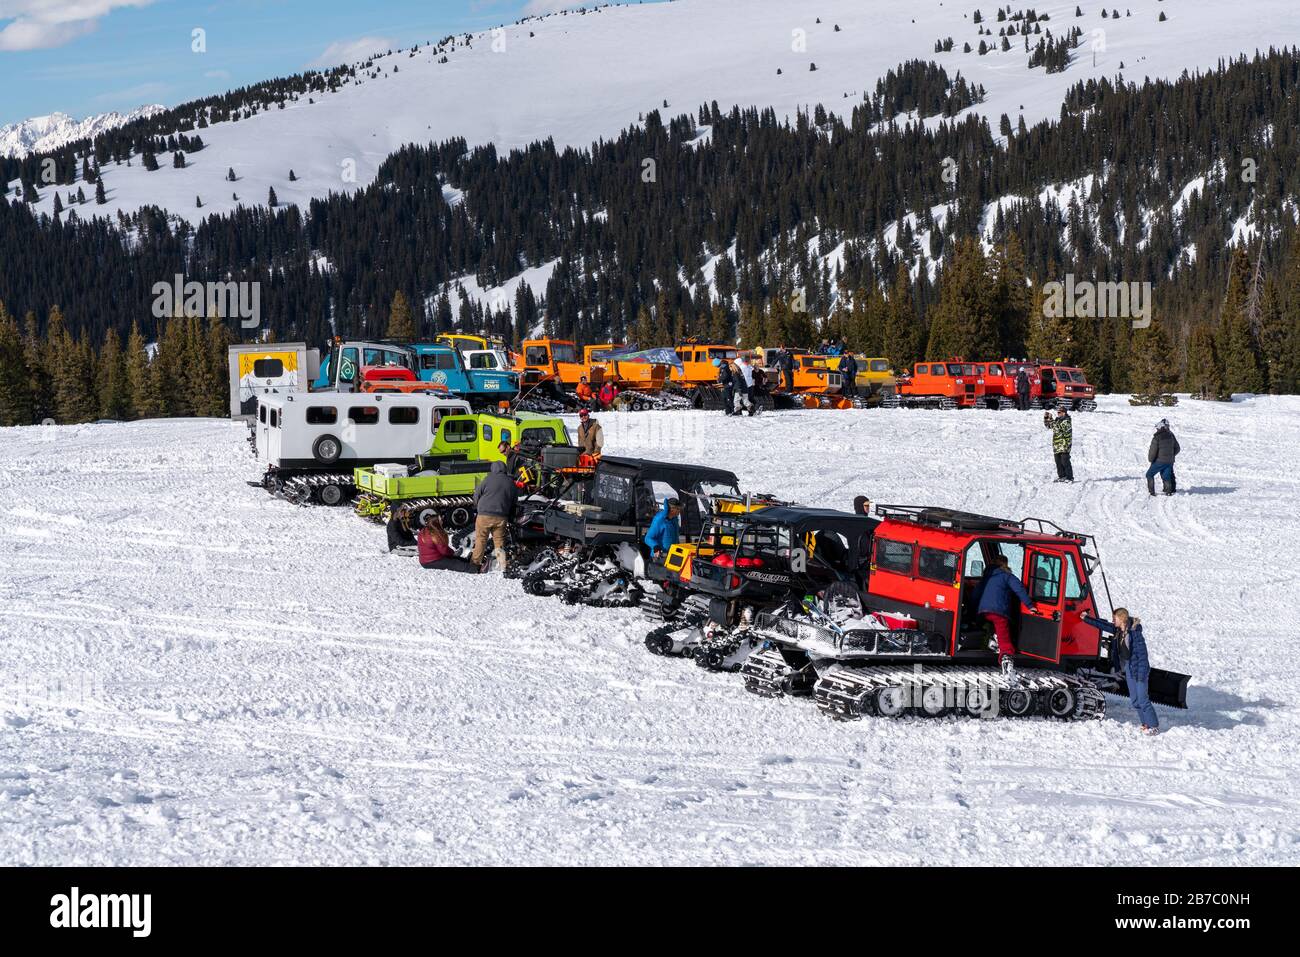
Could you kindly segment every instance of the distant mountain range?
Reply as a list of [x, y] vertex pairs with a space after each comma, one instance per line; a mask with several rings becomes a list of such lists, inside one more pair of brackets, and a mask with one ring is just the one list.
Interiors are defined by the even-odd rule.
[[165, 107], [153, 103], [125, 113], [113, 111], [79, 120], [60, 112], [28, 119], [0, 127], [0, 156], [21, 158], [30, 154], [55, 150], [68, 143], [87, 138], [92, 138], [103, 132], [143, 118], [148, 118], [164, 111]]

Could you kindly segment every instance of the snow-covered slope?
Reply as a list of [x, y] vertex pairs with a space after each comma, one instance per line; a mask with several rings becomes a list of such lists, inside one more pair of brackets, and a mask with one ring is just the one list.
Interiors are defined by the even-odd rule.
[[[1156, 665], [1194, 674], [1188, 712], [1159, 709], [1165, 733], [1144, 738], [1126, 701], [1113, 698], [1102, 722], [930, 720], [831, 722], [807, 700], [760, 700], [736, 678], [649, 655], [640, 642], [651, 624], [633, 611], [578, 608], [524, 595], [516, 582], [427, 571], [385, 552], [383, 532], [342, 510], [296, 508], [244, 483], [258, 475], [239, 424], [210, 420], [0, 430], [0, 810], [0, 860], [9, 864], [402, 863], [1300, 864], [1300, 680], [1294, 599], [1300, 578], [1282, 549], [1300, 535], [1300, 400], [1291, 397], [1139, 409], [1107, 396], [1096, 414], [1076, 416], [1076, 486], [1052, 485], [1049, 438], [1034, 413], [789, 412], [736, 421], [704, 413], [602, 415], [609, 450], [729, 465], [749, 488], [843, 508], [860, 492], [887, 502], [934, 503], [1017, 517], [1031, 514], [1096, 534], [1114, 598], [1142, 617]], [[1179, 497], [1148, 499], [1141, 477], [1153, 421], [1168, 413], [1182, 442]]]
[[[906, 4], [873, 0], [679, 0], [549, 16], [476, 36], [446, 53], [446, 63], [427, 46], [374, 60], [375, 79], [358, 70], [359, 83], [232, 123], [216, 124], [200, 132], [208, 148], [190, 157], [187, 169], [110, 166], [103, 169], [109, 204], [82, 208], [84, 214], [103, 214], [156, 202], [193, 221], [244, 204], [264, 203], [273, 186], [281, 203], [304, 203], [312, 197], [366, 185], [385, 156], [405, 144], [464, 136], [468, 142], [513, 147], [552, 136], [559, 145], [584, 145], [616, 134], [651, 109], [693, 113], [701, 103], [771, 106], [785, 117], [819, 103], [846, 116], [887, 70], [910, 58], [931, 59], [988, 89], [988, 99], [973, 109], [991, 118], [995, 131], [1002, 112], [1030, 123], [1057, 115], [1065, 89], [1082, 79], [1123, 73], [1128, 79], [1170, 77], [1300, 37], [1300, 7], [1290, 0], [1167, 0], [1126, 0], [1119, 18], [1102, 18], [1098, 3], [1085, 3], [1085, 16], [1074, 18], [1075, 2], [1032, 3], [1056, 36], [1078, 25], [1085, 39], [1068, 71], [1052, 75], [1029, 69], [1021, 38], [1006, 52], [962, 53], [964, 42], [977, 49], [980, 38], [971, 17], [980, 0], [927, 0]], [[998, 41], [994, 4], [982, 4], [985, 25]], [[953, 37], [953, 51], [935, 54], [935, 41]], [[51, 212], [53, 192], [46, 189], [39, 208]], [[233, 184], [223, 178], [231, 167], [240, 179]]]
[[31, 153], [55, 150], [68, 143], [87, 138], [92, 138], [100, 133], [142, 118], [147, 118], [165, 110], [162, 105], [148, 105], [124, 114], [114, 111], [77, 120], [63, 113], [35, 117], [0, 127], [0, 155], [21, 158]]

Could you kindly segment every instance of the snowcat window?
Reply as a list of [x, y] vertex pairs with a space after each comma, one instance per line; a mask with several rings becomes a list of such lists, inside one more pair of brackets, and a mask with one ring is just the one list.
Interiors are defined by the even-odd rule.
[[1086, 383], [1086, 378], [1081, 371], [1075, 370], [1070, 373], [1070, 380], [1076, 383]]
[[924, 375], [928, 374], [929, 370], [929, 365], [917, 365], [916, 368], [916, 373], [919, 375]]
[[493, 429], [491, 425], [484, 423], [482, 426], [482, 437], [485, 442], [491, 442], [493, 435]]
[[419, 407], [412, 407], [399, 406], [389, 408], [388, 413], [388, 424], [407, 425], [414, 425], [419, 423]]
[[1036, 601], [1056, 602], [1060, 592], [1061, 570], [1061, 560], [1059, 556], [1038, 553], [1033, 556], [1030, 595]]
[[512, 435], [510, 431], [511, 430], [503, 429], [499, 432], [500, 441], [509, 444], [512, 442]]
[[363, 406], [359, 407], [350, 407], [348, 417], [351, 422], [358, 425], [371, 425], [379, 423], [379, 409], [375, 406]]
[[278, 358], [262, 358], [254, 361], [253, 370], [254, 377], [265, 378], [273, 378], [282, 376], [284, 372], [283, 361]]
[[336, 407], [330, 406], [321, 406], [319, 407], [308, 407], [306, 411], [306, 423], [316, 425], [332, 425], [337, 423], [338, 415], [338, 411]]
[[[520, 441], [522, 445], [539, 446], [555, 443], [555, 436], [551, 429], [546, 427], [535, 427], [522, 429]], [[503, 432], [503, 437], [507, 437], [509, 433]]]
[[577, 361], [576, 351], [574, 346], [566, 344], [557, 344], [552, 346], [552, 354], [556, 362], [568, 363], [572, 363]]
[[451, 353], [427, 353], [421, 355], [421, 369], [451, 369], [455, 368], [454, 360]]
[[943, 376], [947, 374], [944, 364], [935, 364], [931, 366], [932, 375]]
[[971, 578], [982, 578], [986, 568], [983, 547], [980, 542], [974, 542], [965, 550], [965, 562], [964, 577]]
[[356, 376], [357, 354], [356, 348], [349, 348], [342, 351], [342, 357], [340, 362], [338, 378], [342, 381], [349, 382], [354, 380]]
[[267, 423], [267, 410], [265, 406], [259, 407], [259, 418], [262, 423]]
[[876, 550], [876, 566], [880, 569], [902, 574], [911, 575], [915, 548], [913, 544], [892, 541], [884, 539], [877, 539]]
[[470, 366], [474, 369], [490, 369], [496, 367], [494, 357], [489, 353], [485, 353], [471, 356]]
[[993, 376], [1003, 376], [1003, 370], [1001, 366], [997, 365], [989, 365], [989, 374]]
[[458, 443], [475, 441], [477, 433], [477, 429], [475, 421], [471, 419], [450, 419], [445, 422], [443, 433], [444, 441]]
[[1067, 555], [1065, 587], [1065, 599], [1070, 600], [1077, 600], [1083, 598], [1086, 591], [1083, 586], [1077, 571], [1073, 555]]
[[951, 585], [955, 582], [959, 561], [959, 554], [930, 548], [922, 547], [919, 552], [918, 565], [918, 572], [919, 576], [926, 579]]
[[279, 419], [277, 410], [272, 409], [270, 413], [270, 426], [274, 428], [279, 426]]
[[549, 354], [545, 346], [530, 346], [525, 351], [525, 363], [529, 365], [545, 365], [550, 363]]
[[884, 372], [888, 371], [889, 365], [888, 361], [884, 360], [872, 360], [869, 364], [870, 371], [877, 372]]

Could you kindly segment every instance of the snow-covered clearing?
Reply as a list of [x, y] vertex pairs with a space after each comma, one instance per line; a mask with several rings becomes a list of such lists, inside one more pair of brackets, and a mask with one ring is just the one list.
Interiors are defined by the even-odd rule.
[[[825, 863], [1294, 864], [1300, 861], [1297, 571], [1287, 552], [1300, 535], [1300, 399], [1135, 409], [1111, 396], [1097, 413], [1076, 416], [1076, 486], [1052, 485], [1048, 436], [1035, 413], [790, 412], [737, 421], [703, 413], [604, 415], [608, 447], [621, 453], [713, 461], [735, 468], [747, 488], [844, 508], [860, 492], [884, 502], [941, 504], [1018, 517], [1035, 514], [1098, 535], [1114, 597], [1144, 619], [1156, 665], [1195, 674], [1187, 713], [1160, 709], [1165, 734], [1141, 737], [1127, 703], [1113, 698], [1104, 722], [926, 720], [830, 722], [807, 700], [759, 700], [738, 679], [647, 654], [640, 641], [649, 626], [633, 611], [581, 609], [523, 595], [517, 582], [422, 571], [413, 560], [387, 556], [381, 531], [340, 510], [296, 508], [243, 483], [257, 475], [240, 424], [210, 420], [0, 430], [0, 862], [23, 863]], [[1183, 445], [1177, 498], [1148, 500], [1141, 478], [1153, 422], [1168, 413]]]

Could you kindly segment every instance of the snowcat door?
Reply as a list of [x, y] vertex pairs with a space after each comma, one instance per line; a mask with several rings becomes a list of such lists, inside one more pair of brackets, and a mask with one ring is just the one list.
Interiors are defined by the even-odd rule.
[[1062, 632], [1063, 580], [1066, 557], [1063, 552], [1033, 547], [1026, 549], [1026, 570], [1024, 583], [1033, 601], [1033, 611], [1022, 611], [1018, 650], [1022, 655], [1055, 663], [1059, 663]]

